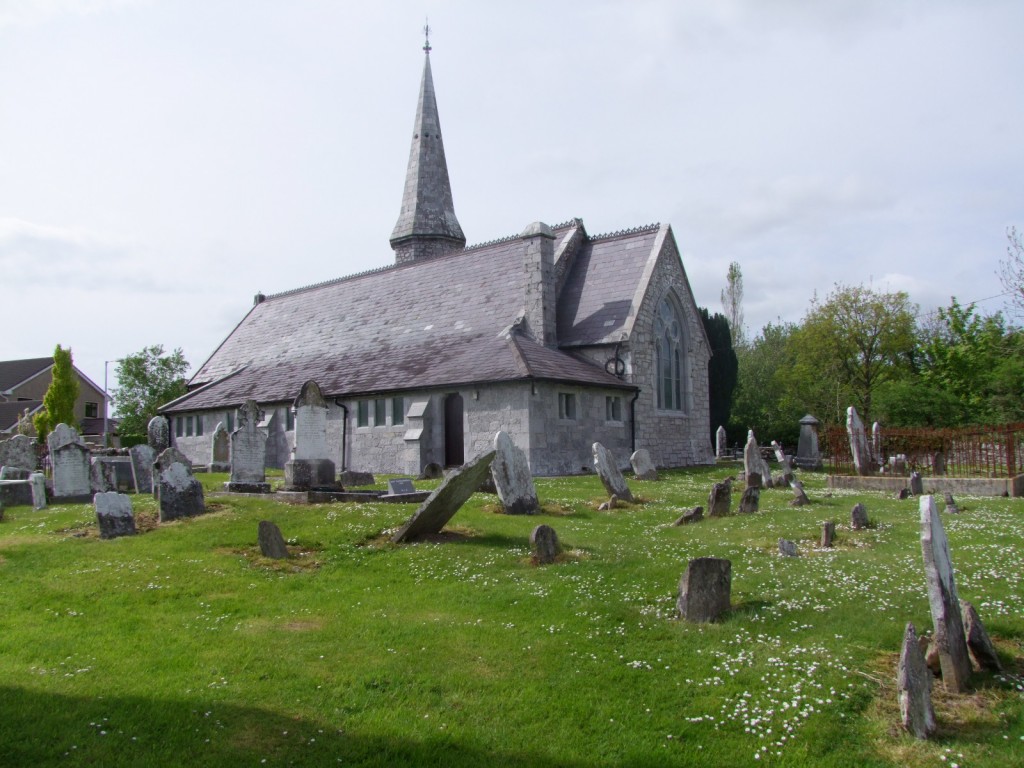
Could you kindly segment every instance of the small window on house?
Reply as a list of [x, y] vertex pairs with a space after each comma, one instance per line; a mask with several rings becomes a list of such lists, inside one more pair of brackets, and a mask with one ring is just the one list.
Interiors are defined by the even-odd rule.
[[392, 400], [392, 425], [400, 425], [404, 424], [404, 397], [394, 397]]
[[374, 399], [374, 426], [386, 426], [386, 399]]
[[234, 410], [229, 410], [226, 415], [226, 428], [229, 433], [234, 431]]
[[85, 418], [98, 418], [98, 403], [92, 402], [85, 402]]
[[203, 424], [204, 420], [203, 415], [200, 414], [196, 416], [196, 436], [203, 436]]
[[367, 427], [369, 424], [369, 401], [365, 400], [360, 400], [357, 404], [357, 427]]
[[185, 422], [185, 436], [192, 436], [194, 429], [194, 417], [190, 415], [186, 417]]
[[175, 418], [175, 436], [179, 438], [183, 436], [184, 424], [184, 418], [180, 416]]
[[295, 423], [294, 420], [295, 415], [294, 410], [290, 407], [285, 407], [286, 417], [286, 431], [293, 431]]
[[606, 396], [606, 421], [613, 422], [622, 422], [622, 400], [620, 396]]
[[574, 393], [558, 393], [559, 411], [559, 418], [565, 420], [574, 420], [577, 418], [576, 397]]

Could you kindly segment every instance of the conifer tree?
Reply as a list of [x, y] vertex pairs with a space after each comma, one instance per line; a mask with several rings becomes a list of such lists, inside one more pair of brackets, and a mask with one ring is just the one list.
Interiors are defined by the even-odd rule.
[[51, 383], [44, 396], [42, 410], [34, 417], [33, 421], [39, 441], [43, 443], [51, 430], [58, 424], [63, 423], [77, 428], [77, 422], [74, 415], [74, 409], [79, 393], [79, 382], [74, 372], [71, 348], [64, 349], [58, 344], [53, 354], [54, 362], [51, 377]]

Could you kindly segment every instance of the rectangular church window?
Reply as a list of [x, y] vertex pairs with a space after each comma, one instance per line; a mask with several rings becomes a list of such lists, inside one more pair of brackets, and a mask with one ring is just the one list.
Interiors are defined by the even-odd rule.
[[183, 417], [179, 416], [175, 418], [175, 436], [179, 438], [183, 436], [184, 422]]
[[226, 414], [226, 430], [230, 433], [234, 431], [234, 410], [228, 410]]
[[404, 397], [399, 396], [392, 398], [392, 426], [404, 424], [404, 413], [405, 409], [404, 404]]
[[622, 422], [622, 399], [618, 396], [606, 396], [606, 421], [613, 422]]
[[194, 428], [194, 417], [190, 415], [186, 417], [185, 422], [185, 436], [192, 436]]
[[374, 400], [374, 426], [386, 426], [386, 399], [379, 398]]
[[196, 436], [203, 436], [203, 425], [204, 419], [202, 414], [198, 414], [196, 417]]
[[357, 427], [367, 427], [369, 424], [369, 402], [365, 400], [359, 400], [357, 403]]
[[294, 420], [295, 414], [294, 410], [290, 407], [285, 407], [286, 417], [286, 431], [293, 431], [295, 424]]
[[576, 420], [577, 416], [576, 401], [576, 397], [574, 393], [563, 393], [558, 393], [559, 413], [559, 419], [568, 420]]

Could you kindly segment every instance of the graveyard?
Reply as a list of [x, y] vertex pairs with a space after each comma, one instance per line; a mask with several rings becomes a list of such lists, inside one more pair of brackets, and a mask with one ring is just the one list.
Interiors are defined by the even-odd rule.
[[[536, 479], [536, 514], [506, 514], [494, 493], [473, 492], [438, 532], [396, 544], [419, 504], [376, 501], [289, 505], [258, 494], [224, 494], [229, 473], [196, 473], [205, 506], [200, 514], [164, 519], [152, 493], [130, 493], [135, 533], [104, 539], [92, 502], [51, 498], [49, 506], [7, 505], [0, 523], [2, 591], [0, 765], [448, 765], [575, 766], [608, 765], [1015, 766], [1024, 763], [1024, 512], [1019, 498], [956, 496], [956, 513], [936, 499], [960, 599], [971, 603], [992, 640], [1002, 671], [968, 670], [959, 693], [933, 679], [934, 731], [924, 740], [902, 728], [897, 673], [908, 622], [920, 636], [934, 633], [921, 542], [921, 499], [879, 491], [829, 489], [823, 472], [797, 470], [807, 502], [797, 507], [792, 487], [760, 487], [751, 512], [740, 514], [743, 463], [726, 461], [711, 467], [658, 472], [656, 481], [623, 476], [631, 496], [602, 511], [610, 492], [597, 475]], [[697, 557], [730, 561], [728, 608], [710, 623], [680, 618], [680, 580]], [[264, 555], [265, 522], [279, 528], [288, 557]], [[269, 471], [264, 480], [277, 489], [287, 484], [282, 472]], [[416, 490], [438, 491], [443, 480], [415, 480]], [[823, 546], [823, 525], [832, 521], [831, 546]], [[390, 478], [378, 476], [373, 487], [383, 492]], [[713, 514], [708, 493], [721, 485]]]

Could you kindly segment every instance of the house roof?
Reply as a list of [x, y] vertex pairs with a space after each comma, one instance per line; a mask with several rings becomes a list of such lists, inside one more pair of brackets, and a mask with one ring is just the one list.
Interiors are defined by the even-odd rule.
[[0, 361], [0, 393], [8, 391], [45, 371], [53, 365], [53, 356], [49, 357], [6, 361]]
[[0, 432], [8, 432], [16, 429], [20, 416], [27, 407], [30, 414], [35, 413], [42, 405], [42, 401], [33, 401], [23, 400], [21, 401], [0, 401]]

